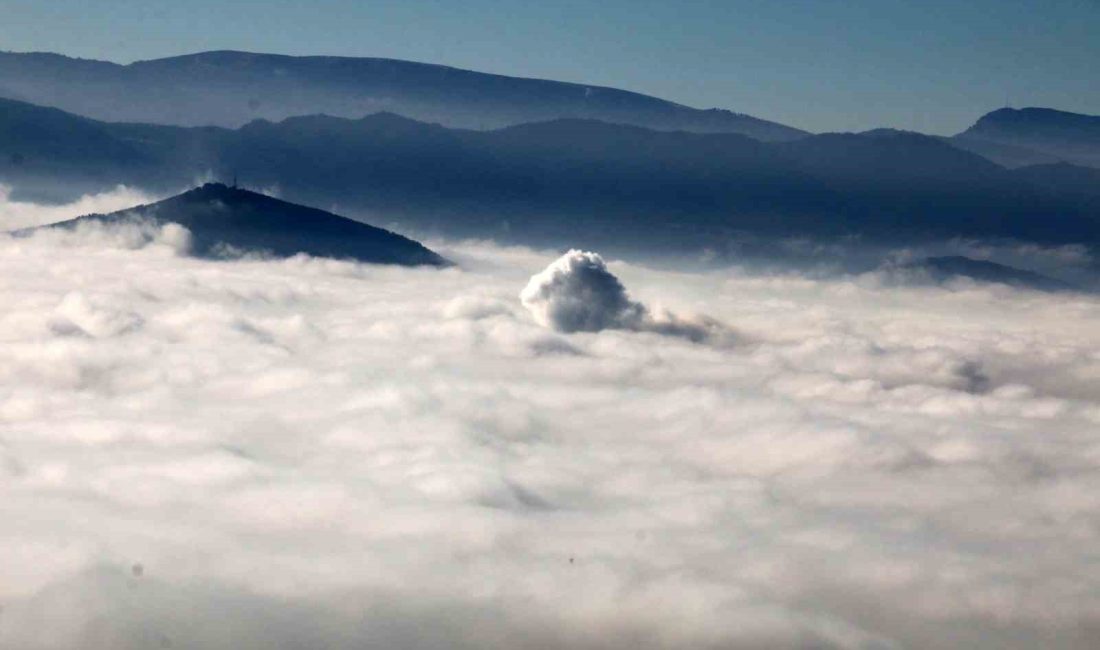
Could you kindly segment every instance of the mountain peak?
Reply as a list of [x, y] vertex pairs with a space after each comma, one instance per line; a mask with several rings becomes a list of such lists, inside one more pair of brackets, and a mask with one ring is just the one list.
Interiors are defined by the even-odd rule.
[[287, 257], [301, 253], [316, 256], [385, 264], [445, 266], [449, 264], [445, 259], [417, 242], [392, 232], [321, 210], [292, 203], [256, 192], [218, 182], [211, 182], [161, 201], [105, 215], [88, 215], [50, 226], [68, 228], [89, 220], [111, 223], [125, 223], [137, 220], [151, 222], [156, 225], [179, 224], [191, 232], [194, 254], [201, 257], [222, 258], [231, 253], [257, 253], [277, 257]]
[[246, 189], [235, 185], [231, 185], [221, 182], [214, 181], [205, 183], [182, 193], [175, 198], [186, 198], [192, 200], [254, 201], [274, 201], [284, 203], [278, 199], [262, 193]]
[[179, 196], [200, 196], [205, 197], [209, 196], [220, 197], [233, 195], [236, 191], [250, 194], [254, 193], [243, 190], [235, 186], [231, 187], [224, 183], [218, 182], [207, 182], [202, 185], [187, 191]]
[[990, 112], [980, 117], [975, 126], [985, 123], [992, 124], [1056, 125], [1071, 126], [1093, 126], [1100, 125], [1100, 116], [1095, 116], [1042, 107], [1035, 107], [1015, 108], [1005, 107]]
[[972, 127], [954, 137], [959, 139], [989, 143], [1035, 152], [1054, 160], [1042, 160], [1040, 155], [1030, 156], [1036, 162], [1049, 162], [1062, 160], [1075, 164], [1100, 168], [1100, 116], [1089, 115], [1038, 107], [1029, 107], [1020, 109], [1002, 108], [983, 115]]
[[[237, 186], [215, 181], [206, 183], [159, 202], [207, 203], [218, 202], [228, 206], [249, 205], [255, 206], [276, 205], [295, 206], [294, 204], [285, 202], [265, 194]], [[296, 206], [302, 208], [306, 206]]]

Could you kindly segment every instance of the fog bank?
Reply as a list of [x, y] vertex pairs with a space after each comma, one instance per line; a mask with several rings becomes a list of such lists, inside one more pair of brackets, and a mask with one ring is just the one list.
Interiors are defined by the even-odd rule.
[[318, 259], [203, 261], [187, 257], [183, 233], [82, 232], [0, 241], [0, 519], [0, 646], [24, 648], [669, 648], [1089, 647], [1100, 632], [1100, 526], [1100, 299], [985, 286], [893, 287], [869, 275], [835, 280], [741, 272], [679, 273], [610, 261], [597, 265], [631, 291], [619, 297], [651, 314], [707, 315], [738, 332], [736, 345], [719, 345], [640, 327], [547, 329], [516, 295], [560, 253], [475, 243], [428, 242], [460, 267], [443, 270], [376, 267]]

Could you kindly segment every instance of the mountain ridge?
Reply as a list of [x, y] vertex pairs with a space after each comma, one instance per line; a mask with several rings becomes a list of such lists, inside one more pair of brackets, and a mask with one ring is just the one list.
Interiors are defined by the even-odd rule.
[[945, 255], [928, 257], [902, 265], [902, 269], [926, 274], [931, 280], [941, 283], [959, 278], [966, 278], [978, 282], [1002, 284], [1014, 287], [1053, 292], [1080, 291], [1078, 287], [1058, 279], [1036, 272], [986, 260], [976, 259], [960, 255]]
[[699, 109], [641, 93], [606, 86], [486, 73], [437, 64], [368, 57], [300, 56], [218, 50], [120, 64], [47, 53], [0, 52], [0, 95], [107, 121], [143, 122], [187, 126], [240, 126], [254, 118], [279, 119], [301, 114], [325, 113], [344, 118], [386, 109], [422, 121], [437, 122], [451, 127], [484, 129], [561, 117], [589, 117], [661, 129], [743, 133], [766, 141], [800, 138], [807, 132], [760, 118], [721, 109]]
[[[656, 131], [633, 126], [570, 118], [487, 131], [454, 129], [384, 113], [353, 119], [325, 116], [294, 117], [280, 122], [255, 121], [239, 129], [107, 123], [1, 99], [0, 124], [0, 149], [12, 157], [0, 157], [0, 180], [24, 192], [37, 187], [50, 191], [101, 191], [122, 183], [167, 192], [202, 177], [227, 178], [237, 174], [255, 187], [279, 187], [283, 196], [304, 204], [341, 206], [353, 216], [381, 214], [406, 226], [446, 235], [503, 237], [535, 245], [622, 245], [637, 248], [712, 248], [749, 237], [862, 237], [899, 242], [932, 237], [995, 237], [1059, 244], [1100, 242], [1099, 188], [1092, 188], [1090, 171], [1070, 166], [1008, 170], [939, 138], [910, 133], [820, 134], [789, 142], [764, 143], [742, 135]], [[49, 145], [82, 128], [109, 139], [111, 146], [54, 151]]]

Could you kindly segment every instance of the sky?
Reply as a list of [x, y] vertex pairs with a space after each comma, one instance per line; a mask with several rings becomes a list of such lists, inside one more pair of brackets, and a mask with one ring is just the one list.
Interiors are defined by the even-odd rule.
[[700, 108], [721, 107], [819, 132], [891, 127], [951, 135], [967, 127], [980, 115], [1002, 106], [1042, 106], [1092, 114], [1100, 114], [1100, 3], [1096, 0], [995, 0], [902, 2], [895, 0], [769, 2], [749, 0], [697, 0], [690, 2], [643, 0], [561, 0], [551, 3], [492, 0], [441, 1], [297, 0], [199, 0], [166, 2], [161, 0], [0, 0], [0, 50], [51, 51], [79, 57], [126, 62], [215, 49], [230, 49], [300, 55], [314, 54], [385, 57], [443, 64], [494, 73], [605, 85], [647, 93]]

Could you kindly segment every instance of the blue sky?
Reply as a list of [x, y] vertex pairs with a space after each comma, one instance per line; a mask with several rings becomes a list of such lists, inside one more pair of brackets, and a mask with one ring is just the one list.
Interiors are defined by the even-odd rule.
[[1044, 106], [1100, 114], [1100, 0], [838, 1], [769, 2], [745, 0], [560, 0], [545, 3], [492, 0], [379, 2], [366, 0], [263, 1], [57, 0], [0, 0], [0, 50], [45, 51], [123, 62], [214, 49], [401, 58], [520, 76], [531, 76], [614, 86], [655, 95], [699, 107], [723, 107], [813, 130], [856, 130], [884, 126], [950, 134], [968, 126], [980, 114], [1002, 106]]

